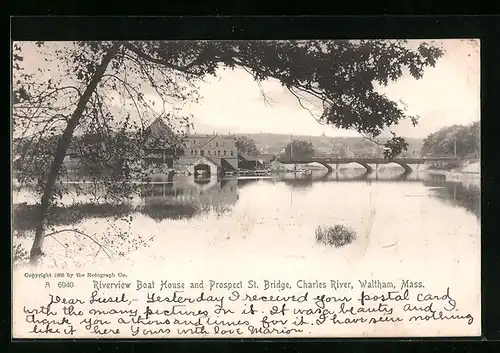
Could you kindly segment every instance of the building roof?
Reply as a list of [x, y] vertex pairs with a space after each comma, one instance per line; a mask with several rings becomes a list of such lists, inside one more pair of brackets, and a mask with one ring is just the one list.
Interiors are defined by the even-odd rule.
[[[218, 137], [228, 140], [229, 139], [236, 139], [236, 136], [228, 134], [219, 134], [216, 133], [212, 134], [188, 134], [186, 137], [187, 141], [194, 141], [197, 148], [201, 148], [206, 146], [209, 143]], [[146, 130], [146, 132], [150, 132], [156, 137], [163, 137], [167, 136], [174, 137], [177, 135], [172, 130], [168, 124], [164, 122], [162, 118], [159, 117], [150, 124]], [[188, 143], [186, 147], [190, 147]]]
[[238, 157], [238, 158], [248, 161], [256, 161], [257, 159], [247, 154], [240, 152], [237, 153]]
[[216, 161], [209, 157], [202, 157], [204, 158], [215, 165], [220, 166], [220, 163], [216, 162]]
[[150, 132], [154, 135], [162, 134], [162, 137], [166, 135], [171, 136], [175, 135], [175, 134], [169, 126], [169, 125], [165, 123], [161, 117], [159, 117], [153, 121], [146, 129], [146, 132]]
[[202, 148], [212, 141], [217, 137], [220, 135], [215, 135], [213, 136], [203, 143], [200, 147], [201, 148]]
[[232, 170], [236, 171], [238, 169], [236, 168], [229, 163], [226, 159], [222, 158], [221, 161], [221, 166], [226, 169], [228, 170]]
[[221, 165], [221, 164], [215, 161], [211, 158], [209, 157], [203, 156], [199, 158], [198, 158], [194, 164], [199, 164], [199, 161], [203, 160], [203, 159], [216, 166], [220, 167]]

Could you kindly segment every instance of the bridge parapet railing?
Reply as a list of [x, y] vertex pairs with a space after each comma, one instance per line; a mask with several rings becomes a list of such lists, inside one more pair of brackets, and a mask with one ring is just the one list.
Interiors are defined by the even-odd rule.
[[343, 157], [334, 156], [330, 157], [314, 157], [306, 159], [277, 159], [280, 161], [286, 163], [309, 163], [314, 162], [325, 163], [344, 162], [351, 161], [355, 162], [359, 161], [369, 163], [387, 163], [392, 161], [397, 162], [405, 162], [409, 163], [431, 161], [449, 161], [454, 160], [458, 161], [463, 160], [467, 160], [467, 158], [456, 157], [452, 156], [444, 156], [440, 157], [432, 156], [399, 157], [392, 158], [388, 159], [383, 157]]

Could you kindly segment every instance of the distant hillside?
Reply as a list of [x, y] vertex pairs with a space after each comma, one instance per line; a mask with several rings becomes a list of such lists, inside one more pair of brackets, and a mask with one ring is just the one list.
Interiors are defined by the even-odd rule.
[[[302, 140], [311, 142], [318, 154], [337, 153], [342, 149], [346, 152], [361, 156], [365, 155], [370, 156], [376, 153], [375, 144], [361, 137], [337, 137], [297, 135], [293, 135], [293, 140]], [[279, 155], [291, 140], [291, 136], [283, 134], [259, 133], [251, 133], [249, 134], [234, 134], [237, 136], [245, 136], [254, 140], [258, 149], [265, 154]], [[409, 144], [408, 151], [402, 155], [418, 155], [424, 139], [406, 138]]]

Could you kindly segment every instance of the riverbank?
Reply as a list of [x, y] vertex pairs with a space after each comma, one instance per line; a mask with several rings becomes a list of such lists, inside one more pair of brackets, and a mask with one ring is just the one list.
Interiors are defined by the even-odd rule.
[[434, 169], [430, 168], [426, 170], [428, 172], [433, 174], [454, 175], [461, 175], [474, 177], [475, 176], [479, 177], [480, 175], [480, 164], [481, 163], [477, 162], [462, 167], [456, 168], [450, 169], [452, 170]]
[[468, 188], [473, 187], [480, 190], [480, 185], [481, 181], [479, 168], [480, 169], [479, 163], [475, 163], [461, 168], [456, 168], [449, 171], [445, 170], [439, 170], [429, 169], [425, 171], [430, 175], [441, 176], [447, 182], [458, 183], [462, 184]]
[[480, 162], [475, 162], [477, 163], [472, 163], [464, 167], [460, 168], [460, 172], [464, 173], [473, 174], [480, 174]]

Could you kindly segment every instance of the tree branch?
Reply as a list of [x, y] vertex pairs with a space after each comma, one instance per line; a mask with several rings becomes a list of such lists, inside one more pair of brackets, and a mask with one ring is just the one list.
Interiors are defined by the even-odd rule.
[[367, 140], [374, 143], [379, 146], [384, 146], [383, 144], [376, 140], [375, 140], [372, 138], [363, 134], [364, 133], [359, 132], [362, 137]]
[[[138, 88], [134, 87], [130, 84], [117, 76], [113, 74], [107, 74], [104, 76], [109, 77], [115, 79], [124, 85], [125, 88], [130, 97], [131, 98], [134, 105], [138, 114], [138, 116], [142, 123], [142, 117], [139, 111], [136, 101], [134, 97], [130, 91], [129, 88], [135, 93], [139, 96], [141, 93], [136, 89]], [[145, 104], [145, 107], [149, 109], [150, 111], [154, 112], [156, 116], [160, 117], [162, 115], [158, 113], [147, 103], [148, 102], [143, 101], [143, 104]]]
[[192, 62], [184, 66], [179, 66], [171, 63], [164, 59], [155, 58], [134, 46], [131, 42], [125, 42], [124, 47], [134, 53], [139, 57], [146, 61], [158, 64], [168, 68], [172, 69], [197, 76], [204, 76], [201, 74], [193, 73], [188, 70], [193, 67], [193, 66], [202, 62], [200, 56], [192, 61]]
[[106, 250], [107, 248], [103, 245], [101, 244], [97, 241], [91, 236], [78, 230], [79, 229], [64, 229], [62, 230], [61, 230], [46, 234], [45, 237], [51, 237], [60, 243], [63, 247], [67, 248], [67, 246], [65, 246], [54, 237], [54, 235], [65, 232], [73, 232], [82, 235], [87, 238], [89, 239], [96, 244], [99, 248], [99, 249], [95, 256], [102, 250], [108, 257], [111, 261], [112, 258]]
[[326, 123], [322, 121], [314, 115], [314, 113], [308, 108], [304, 106], [302, 102], [300, 97], [295, 93], [291, 87], [287, 87], [288, 91], [296, 98], [299, 104], [304, 110], [308, 111], [315, 121], [321, 125], [326, 125]]

